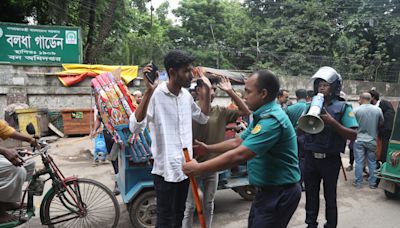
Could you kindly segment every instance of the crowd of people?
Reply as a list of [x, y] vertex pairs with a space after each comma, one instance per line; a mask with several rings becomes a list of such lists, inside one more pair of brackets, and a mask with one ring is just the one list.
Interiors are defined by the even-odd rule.
[[[393, 124], [394, 110], [390, 102], [380, 99], [379, 93], [375, 89], [362, 93], [359, 99], [360, 106], [354, 109], [343, 97], [341, 75], [330, 67], [321, 67], [312, 77], [313, 90], [299, 89], [295, 91], [297, 103], [293, 104], [289, 101], [289, 91], [282, 88], [278, 78], [273, 72], [266, 70], [257, 71], [249, 75], [245, 83], [244, 99], [234, 91], [229, 79], [225, 77], [210, 80], [201, 73], [196, 85], [189, 91], [193, 78], [192, 74], [194, 58], [183, 51], [175, 50], [169, 52], [164, 59], [164, 66], [169, 78], [168, 82], [152, 83], [143, 76], [146, 88], [143, 94], [138, 90], [134, 94], [138, 107], [130, 117], [129, 130], [136, 134], [148, 127], [153, 142], [151, 147], [154, 161], [152, 171], [157, 201], [157, 228], [172, 227], [192, 227], [195, 207], [192, 193], [189, 188], [189, 176], [195, 176], [202, 187], [203, 195], [203, 207], [207, 228], [212, 227], [214, 201], [218, 180], [217, 171], [228, 169], [247, 162], [249, 183], [254, 186], [257, 192], [249, 213], [248, 227], [286, 227], [298, 206], [303, 190], [306, 197], [306, 225], [311, 228], [318, 226], [317, 220], [319, 209], [320, 184], [322, 180], [326, 205], [325, 215], [326, 221], [324, 227], [336, 227], [338, 223], [337, 196], [337, 185], [340, 168], [343, 166], [340, 154], [344, 152], [346, 146], [350, 145], [351, 159], [348, 170], [352, 170], [355, 160], [355, 188], [363, 187], [363, 170], [367, 165], [369, 175], [368, 186], [373, 189], [377, 187], [377, 181], [373, 174], [379, 162], [385, 162], [388, 143]], [[12, 219], [5, 211], [10, 208], [18, 206], [21, 186], [26, 174], [15, 150], [0, 148], [0, 223]], [[307, 133], [298, 127], [299, 119], [308, 112], [312, 100], [315, 94], [322, 94], [324, 101], [320, 117], [324, 123], [324, 129], [316, 134]], [[12, 137], [35, 144], [35, 139], [22, 135], [0, 122], [0, 138]], [[218, 89], [226, 93], [232, 99], [232, 105], [225, 107], [212, 104]], [[112, 151], [113, 143], [108, 132], [104, 130], [108, 152]], [[376, 157], [378, 135], [382, 140], [382, 156]], [[192, 160], [186, 163], [182, 152], [185, 148], [189, 150]], [[93, 136], [100, 128], [102, 119], [98, 116]], [[240, 133], [226, 139], [226, 130]], [[118, 175], [118, 161], [112, 161], [115, 175]], [[151, 72], [153, 67], [149, 65], [143, 68], [143, 74]], [[114, 190], [115, 195], [119, 193], [117, 184]]]
[[[248, 227], [286, 227], [298, 205], [301, 197], [301, 191], [305, 191], [306, 199], [306, 223], [308, 227], [318, 227], [318, 222], [320, 184], [322, 179], [326, 204], [326, 220], [325, 227], [336, 227], [338, 219], [336, 195], [339, 171], [342, 166], [341, 156], [349, 142], [354, 142], [354, 155], [356, 163], [356, 180], [353, 184], [359, 189], [362, 185], [362, 171], [367, 163], [369, 175], [368, 183], [370, 188], [376, 188], [377, 182], [373, 174], [376, 167], [376, 143], [378, 135], [384, 139], [385, 135], [381, 126], [391, 126], [389, 122], [393, 122], [394, 107], [389, 108], [391, 119], [379, 105], [383, 104], [389, 106], [388, 102], [379, 101], [379, 92], [372, 90], [361, 94], [359, 100], [360, 106], [355, 109], [343, 97], [341, 76], [332, 67], [322, 67], [313, 75], [313, 90], [299, 89], [295, 91], [297, 102], [291, 105], [289, 101], [289, 90], [282, 89], [278, 78], [270, 71], [256, 71], [246, 79], [244, 100], [235, 94], [228, 79], [223, 77], [216, 81], [210, 80], [202, 75], [198, 84], [189, 91], [193, 77], [191, 73], [194, 59], [183, 51], [170, 51], [165, 58], [165, 67], [170, 80], [159, 85], [149, 83], [145, 78], [146, 89], [142, 102], [130, 120], [130, 128], [132, 132], [140, 132], [145, 126], [149, 127], [154, 143], [152, 149], [154, 158], [153, 173], [157, 200], [157, 227], [191, 227], [193, 223], [194, 204], [188, 181], [187, 176], [196, 176], [204, 194], [203, 207], [207, 228], [212, 226], [214, 196], [217, 188], [217, 171], [228, 169], [247, 161], [249, 182], [256, 188], [257, 192], [249, 214]], [[298, 126], [298, 119], [308, 111], [312, 97], [321, 92], [325, 99], [320, 117], [324, 123], [324, 128], [320, 133], [314, 134], [303, 132]], [[231, 122], [235, 123], [240, 116], [251, 120], [240, 136], [224, 140], [225, 126]], [[227, 93], [231, 98], [237, 109], [230, 109], [211, 104], [218, 88]], [[182, 152], [186, 147], [193, 156], [193, 160], [185, 163]], [[146, 66], [143, 73], [151, 72], [151, 66]], [[386, 136], [390, 133], [391, 128], [387, 128]], [[383, 161], [385, 154], [379, 159]]]

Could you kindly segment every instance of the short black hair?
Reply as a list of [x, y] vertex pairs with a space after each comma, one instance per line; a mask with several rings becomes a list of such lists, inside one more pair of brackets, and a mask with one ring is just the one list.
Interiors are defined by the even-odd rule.
[[307, 91], [304, 89], [297, 89], [295, 92], [297, 99], [306, 99], [307, 97]]
[[262, 89], [266, 89], [268, 92], [269, 101], [276, 99], [276, 97], [280, 87], [280, 83], [278, 78], [271, 71], [265, 70], [261, 70], [252, 75], [257, 75], [257, 88], [260, 92]]
[[189, 54], [183, 51], [179, 50], [172, 50], [168, 52], [164, 58], [164, 65], [165, 69], [167, 72], [168, 74], [169, 69], [172, 68], [176, 70], [182, 67], [183, 66], [190, 64], [194, 62], [195, 58]]
[[280, 89], [277, 94], [278, 97], [283, 96], [284, 91], [285, 92], [289, 93], [289, 90], [285, 89]]
[[371, 97], [377, 100], [379, 100], [380, 96], [379, 92], [375, 90], [370, 90], [369, 92], [371, 95]]
[[307, 90], [307, 96], [312, 98], [314, 95], [314, 91], [312, 90]]
[[214, 77], [210, 78], [209, 79], [210, 83], [213, 85], [219, 84], [220, 82], [220, 78]]

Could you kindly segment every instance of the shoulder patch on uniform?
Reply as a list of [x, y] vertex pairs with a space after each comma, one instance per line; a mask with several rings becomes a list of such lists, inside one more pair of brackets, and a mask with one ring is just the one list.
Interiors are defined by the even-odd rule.
[[252, 129], [251, 133], [254, 134], [256, 134], [260, 132], [261, 128], [261, 126], [262, 125], [258, 124]]
[[348, 113], [349, 117], [354, 117], [354, 112], [352, 111]]

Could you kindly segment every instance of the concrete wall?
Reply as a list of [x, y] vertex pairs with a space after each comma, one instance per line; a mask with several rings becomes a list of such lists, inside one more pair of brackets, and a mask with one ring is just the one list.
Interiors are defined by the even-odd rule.
[[[380, 92], [381, 96], [386, 98], [390, 100], [400, 100], [400, 83], [371, 82], [367, 81], [361, 81], [345, 80], [343, 84], [343, 91], [348, 95], [348, 99], [353, 100], [358, 100], [358, 96], [363, 92], [370, 90], [372, 87], [376, 87], [376, 90]], [[287, 76], [285, 77], [280, 77], [281, 83], [281, 87], [290, 90], [290, 95], [294, 97], [294, 93], [296, 89], [303, 88], [308, 89], [312, 89], [312, 85], [310, 79], [311, 78], [299, 77], [293, 77]]]
[[[16, 101], [27, 102], [31, 107], [55, 109], [70, 108], [86, 108], [91, 106], [91, 96], [90, 79], [86, 79], [76, 85], [69, 87], [64, 87], [56, 76], [46, 75], [46, 73], [53, 73], [63, 70], [59, 67], [16, 66], [10, 65], [0, 65], [0, 118], [4, 118], [4, 109], [8, 104]], [[349, 96], [350, 100], [357, 100], [360, 93], [364, 91], [368, 90], [372, 87], [376, 87], [379, 92], [391, 100], [398, 100], [400, 96], [400, 84], [395, 84], [376, 82], [376, 83], [357, 81], [344, 81], [344, 90]], [[294, 91], [299, 88], [311, 88], [309, 78], [293, 77], [280, 77], [282, 87], [290, 90], [291, 97], [294, 98]], [[225, 105], [229, 103], [230, 99], [222, 92], [218, 92], [219, 97], [215, 100], [215, 104]], [[139, 88], [136, 86], [129, 86], [131, 91]], [[243, 86], [235, 86], [235, 88], [243, 90]]]
[[[27, 103], [32, 107], [55, 109], [77, 107], [90, 107], [90, 87], [89, 80], [72, 87], [64, 87], [56, 76], [47, 76], [44, 74], [56, 72], [62, 70], [60, 67], [46, 67], [24, 66], [0, 65], [0, 110], [4, 110], [7, 105], [16, 101]], [[4, 117], [4, 111], [0, 111], [0, 118]]]

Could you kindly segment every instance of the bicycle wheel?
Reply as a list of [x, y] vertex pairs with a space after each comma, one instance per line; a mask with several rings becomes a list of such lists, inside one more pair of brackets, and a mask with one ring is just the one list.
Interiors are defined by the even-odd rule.
[[[50, 227], [60, 227], [77, 228], [82, 227], [86, 228], [95, 227], [116, 227], [119, 220], [120, 212], [118, 202], [113, 193], [104, 185], [96, 181], [88, 179], [81, 178], [79, 179], [70, 181], [66, 183], [69, 190], [58, 193], [52, 189], [50, 194], [45, 203], [43, 212], [44, 224]], [[79, 209], [79, 208], [83, 208], [83, 212]]]

